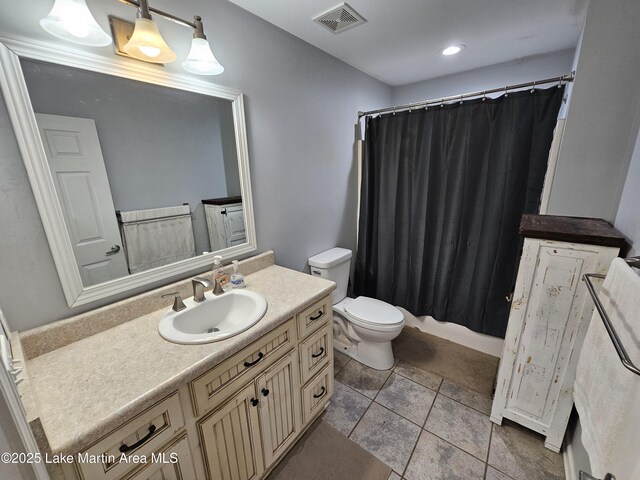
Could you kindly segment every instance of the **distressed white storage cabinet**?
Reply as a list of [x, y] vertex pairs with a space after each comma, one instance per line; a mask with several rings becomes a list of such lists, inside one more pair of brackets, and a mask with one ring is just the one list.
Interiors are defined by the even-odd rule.
[[494, 423], [501, 424], [503, 418], [507, 418], [546, 436], [545, 446], [557, 453], [560, 449], [573, 403], [573, 384], [577, 359], [594, 308], [581, 275], [585, 273], [606, 273], [611, 262], [625, 244], [624, 236], [603, 220], [595, 219], [538, 215], [524, 215], [519, 230], [525, 238], [499, 370], [491, 417]]
[[211, 251], [215, 251], [247, 242], [245, 229], [243, 205], [241, 197], [227, 197], [227, 198], [204, 200], [202, 201], [204, 206]]

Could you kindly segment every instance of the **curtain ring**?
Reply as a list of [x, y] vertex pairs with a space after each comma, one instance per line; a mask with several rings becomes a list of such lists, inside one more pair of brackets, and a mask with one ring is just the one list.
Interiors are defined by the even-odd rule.
[[484, 103], [486, 100], [486, 91], [487, 90], [483, 91], [483, 95], [482, 100]]
[[507, 97], [508, 95], [508, 86], [509, 85], [505, 86], [504, 93], [504, 97]]
[[413, 103], [411, 102], [409, 105], [409, 110], [408, 110], [410, 114], [412, 111], [412, 107]]
[[444, 106], [444, 97], [442, 97], [440, 101], [440, 107], [443, 108]]
[[460, 101], [459, 104], [463, 104], [463, 96], [461, 93], [460, 97]]
[[534, 79], [533, 84], [533, 86], [530, 92], [530, 93], [534, 93], [536, 85], [536, 81]]
[[395, 117], [396, 113], [396, 108], [394, 105], [393, 110], [393, 114]]

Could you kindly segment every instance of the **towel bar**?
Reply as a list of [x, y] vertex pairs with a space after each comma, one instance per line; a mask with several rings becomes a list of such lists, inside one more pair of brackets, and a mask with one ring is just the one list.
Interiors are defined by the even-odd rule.
[[[587, 288], [595, 304], [595, 306], [604, 324], [605, 328], [624, 367], [637, 375], [640, 375], [640, 368], [634, 365], [621, 342], [619, 337], [611, 321], [600, 300], [593, 284], [590, 278], [605, 278], [605, 275], [588, 273], [583, 275]], [[640, 268], [640, 257], [633, 257], [624, 260], [632, 267]]]

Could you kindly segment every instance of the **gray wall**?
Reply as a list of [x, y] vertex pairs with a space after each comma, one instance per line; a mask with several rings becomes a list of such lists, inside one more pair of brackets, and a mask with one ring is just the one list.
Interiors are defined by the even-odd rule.
[[639, 115], [640, 83], [637, 76], [640, 71], [640, 56], [637, 51], [637, 46], [640, 42], [640, 3], [636, 0], [618, 0], [614, 2], [591, 1], [589, 6], [578, 56], [576, 80], [574, 84], [549, 205], [549, 214], [599, 217], [614, 221], [638, 130]]
[[[202, 199], [226, 197], [229, 190], [239, 192], [239, 184], [231, 102], [204, 95], [153, 85], [144, 84], [126, 79], [53, 64], [22, 60], [22, 66], [34, 111], [40, 113], [95, 119], [115, 208], [124, 211], [179, 205], [189, 203], [194, 214], [192, 218], [197, 252], [210, 249]], [[234, 184], [227, 186], [227, 179]]]
[[626, 236], [632, 248], [628, 255], [633, 256], [640, 255], [640, 132], [638, 132], [634, 150], [626, 179], [614, 225]]
[[574, 58], [574, 49], [569, 49], [548, 54], [529, 57], [514, 61], [447, 76], [394, 88], [392, 94], [392, 103], [396, 105], [470, 92], [483, 90], [559, 76], [571, 71]]
[[[355, 248], [356, 174], [353, 163], [354, 126], [358, 110], [377, 108], [391, 104], [391, 88], [226, 1], [196, 0], [187, 3], [158, 0], [153, 6], [187, 18], [199, 13], [205, 20], [206, 32], [217, 57], [227, 70], [220, 76], [205, 80], [240, 89], [245, 93], [250, 160], [259, 251], [275, 249], [278, 265], [304, 271], [309, 256], [336, 245]], [[86, 311], [124, 297], [119, 296], [73, 309], [67, 307], [4, 104], [0, 108], [0, 223], [3, 227], [0, 243], [2, 266], [0, 273], [0, 303], [13, 329], [23, 330]], [[17, 5], [0, 18], [0, 32], [10, 32], [47, 41], [53, 41], [36, 23], [50, 8], [49, 0], [35, 0]], [[190, 33], [182, 27], [164, 21], [160, 29], [181, 59], [188, 53]], [[107, 29], [106, 13], [131, 18], [133, 9], [111, 0], [91, 1], [92, 12]], [[111, 56], [113, 47], [86, 51]], [[181, 72], [179, 61], [167, 66], [167, 70]]]

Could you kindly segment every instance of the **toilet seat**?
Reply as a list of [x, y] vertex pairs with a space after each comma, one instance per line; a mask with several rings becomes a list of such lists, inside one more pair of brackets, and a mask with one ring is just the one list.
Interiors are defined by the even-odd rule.
[[380, 331], [388, 331], [396, 329], [404, 322], [404, 315], [395, 307], [385, 302], [368, 297], [360, 296], [344, 305], [343, 310], [347, 316], [354, 324], [368, 329]]

